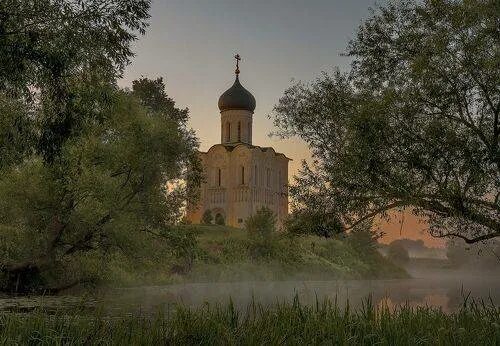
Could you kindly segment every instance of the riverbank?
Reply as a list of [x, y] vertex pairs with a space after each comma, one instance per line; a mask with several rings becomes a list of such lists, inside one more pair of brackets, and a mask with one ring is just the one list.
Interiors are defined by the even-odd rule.
[[[409, 278], [407, 272], [382, 256], [376, 249], [377, 245], [371, 234], [362, 232], [347, 235], [343, 234], [328, 239], [315, 236], [295, 236], [285, 233], [275, 233], [267, 239], [253, 238], [243, 230], [224, 226], [210, 225], [184, 225], [172, 230], [167, 236], [151, 238], [142, 232], [129, 233], [125, 246], [117, 248], [109, 247], [106, 252], [73, 253], [64, 264], [69, 270], [61, 271], [44, 271], [31, 292], [21, 292], [42, 295], [48, 294], [52, 291], [37, 290], [36, 284], [45, 287], [69, 287], [68, 282], [76, 285], [59, 293], [79, 295], [103, 289], [123, 288], [143, 286], [158, 286], [189, 283], [269, 281], [295, 281], [361, 279], [380, 279]], [[0, 290], [3, 278], [0, 274]], [[7, 290], [7, 294], [16, 293]]]
[[256, 242], [249, 238], [244, 230], [224, 226], [210, 225], [189, 225], [182, 231], [193, 236], [196, 241], [191, 251], [192, 260], [188, 262], [183, 258], [174, 258], [166, 255], [162, 257], [155, 255], [155, 261], [138, 261], [119, 256], [112, 261], [110, 270], [100, 283], [106, 287], [131, 287], [139, 285], [162, 285], [180, 283], [207, 282], [268, 281], [299, 280], [368, 279], [408, 278], [409, 276], [404, 269], [394, 264], [376, 252], [376, 244], [364, 234], [350, 236], [342, 235], [336, 238], [325, 238], [314, 236], [291, 236], [287, 234], [277, 234], [271, 242], [264, 244]]
[[265, 306], [252, 302], [242, 312], [231, 303], [224, 305], [208, 305], [195, 309], [180, 307], [166, 313], [160, 313], [153, 316], [130, 315], [111, 318], [99, 315], [77, 314], [66, 315], [60, 314], [52, 315], [41, 312], [28, 314], [0, 314], [0, 344], [14, 344], [75, 345], [79, 344], [96, 345], [123, 345], [127, 344], [156, 345], [163, 344], [186, 345], [191, 344], [208, 345], [313, 344], [370, 345], [374, 344], [393, 345], [469, 345], [494, 345], [500, 343], [500, 309], [492, 306], [470, 303], [458, 311], [448, 314], [439, 309], [427, 307], [413, 308], [406, 306], [393, 309], [383, 305], [376, 306], [368, 298], [359, 309], [341, 308], [334, 302], [327, 300], [311, 305], [302, 305], [297, 298], [293, 302]]

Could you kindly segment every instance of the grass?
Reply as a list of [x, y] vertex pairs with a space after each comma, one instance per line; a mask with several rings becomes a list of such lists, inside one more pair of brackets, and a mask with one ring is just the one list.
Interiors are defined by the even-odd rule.
[[358, 248], [351, 240], [341, 239], [327, 239], [315, 236], [301, 236], [291, 237], [285, 234], [279, 235], [272, 244], [273, 250], [269, 256], [262, 258], [255, 258], [252, 254], [252, 243], [248, 238], [246, 232], [240, 229], [222, 226], [196, 226], [195, 231], [197, 235], [200, 250], [198, 258], [187, 279], [193, 281], [229, 281], [252, 280], [310, 280], [376, 278], [403, 278], [408, 276], [405, 271], [380, 255], [375, 249], [371, 250], [364, 247]]
[[325, 344], [346, 345], [498, 345], [500, 341], [500, 309], [486, 304], [469, 303], [456, 313], [448, 314], [433, 308], [413, 308], [404, 306], [391, 310], [385, 306], [376, 308], [368, 298], [359, 310], [353, 311], [348, 306], [342, 310], [335, 302], [327, 301], [311, 306], [301, 305], [297, 298], [293, 302], [266, 306], [253, 303], [240, 311], [230, 303], [224, 306], [214, 306], [206, 305], [197, 309], [179, 307], [175, 310], [153, 316], [129, 316], [117, 318], [83, 315], [49, 315], [42, 312], [27, 315], [19, 314], [0, 314], [0, 345], [129, 345], [158, 345], [162, 344], [185, 345], [321, 345]]
[[[111, 267], [103, 277], [101, 284], [105, 286], [115, 286], [127, 287], [139, 285], [161, 285], [174, 283], [199, 282], [265, 281], [270, 280], [303, 280], [402, 278], [409, 277], [405, 271], [384, 258], [376, 250], [370, 251], [363, 247], [359, 248], [353, 245], [353, 242], [345, 239], [329, 239], [313, 236], [291, 237], [285, 234], [277, 235], [272, 243], [272, 250], [268, 256], [262, 257], [254, 256], [252, 249], [254, 245], [244, 230], [226, 226], [208, 225], [189, 225], [180, 231], [193, 234], [196, 238], [195, 258], [187, 270], [182, 260], [171, 256], [157, 244], [156, 248], [144, 242], [144, 250], [138, 249], [132, 258], [118, 257], [112, 262]], [[181, 270], [172, 270], [176, 265], [180, 266]]]

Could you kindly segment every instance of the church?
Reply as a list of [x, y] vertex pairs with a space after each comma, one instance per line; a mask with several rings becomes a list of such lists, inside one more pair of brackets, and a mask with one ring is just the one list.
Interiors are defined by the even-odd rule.
[[187, 207], [187, 219], [193, 223], [201, 223], [204, 214], [208, 209], [217, 222], [235, 227], [242, 228], [246, 219], [264, 206], [273, 211], [279, 226], [288, 214], [288, 164], [290, 159], [283, 154], [277, 152], [271, 147], [263, 147], [252, 144], [252, 137], [253, 117], [256, 106], [256, 101], [253, 95], [243, 87], [239, 80], [239, 67], [240, 55], [235, 55], [236, 61], [235, 80], [232, 86], [221, 95], [218, 101], [218, 107], [220, 111], [220, 143], [214, 145], [206, 152], [200, 152], [200, 156], [205, 179], [201, 187], [201, 195], [197, 206], [192, 205]]

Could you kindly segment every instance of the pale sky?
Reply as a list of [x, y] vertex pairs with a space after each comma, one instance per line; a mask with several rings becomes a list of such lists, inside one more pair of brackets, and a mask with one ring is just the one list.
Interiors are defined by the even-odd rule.
[[[319, 76], [322, 71], [332, 71], [336, 66], [345, 71], [349, 66], [350, 59], [339, 55], [344, 52], [348, 42], [353, 37], [362, 20], [370, 16], [369, 8], [385, 1], [359, 0], [245, 0], [156, 0], [152, 3], [150, 26], [145, 36], [141, 37], [133, 46], [136, 56], [120, 82], [120, 86], [131, 86], [131, 81], [142, 76], [150, 78], [163, 77], [166, 82], [167, 92], [181, 108], [187, 107], [190, 111], [190, 126], [196, 131], [201, 143], [200, 149], [205, 151], [212, 145], [220, 142], [220, 115], [217, 105], [218, 98], [234, 81], [234, 56], [236, 52], [242, 55], [240, 81], [256, 97], [257, 107], [254, 114], [253, 145], [271, 146], [294, 160], [290, 164], [290, 179], [300, 166], [300, 160], [309, 158], [309, 151], [306, 145], [297, 139], [283, 141], [277, 138], [269, 138], [269, 134], [273, 129], [272, 121], [267, 116], [283, 94], [284, 90], [292, 84], [292, 80], [308, 82]], [[412, 237], [421, 237], [411, 230]], [[411, 223], [409, 227], [413, 229], [417, 224]]]
[[290, 167], [290, 177], [295, 173], [302, 159], [308, 157], [308, 148], [298, 140], [282, 141], [268, 136], [273, 129], [272, 122], [267, 117], [283, 92], [295, 80], [311, 81], [323, 71], [330, 71], [337, 66], [343, 69], [348, 67], [349, 59], [340, 56], [362, 20], [369, 14], [369, 8], [376, 2], [367, 0], [338, 1], [318, 0], [304, 1], [290, 0], [197, 0], [156, 0], [152, 4], [150, 26], [146, 35], [135, 44], [136, 57], [128, 68], [120, 85], [130, 87], [131, 81], [142, 76], [153, 78], [161, 76], [166, 80], [167, 91], [180, 107], [189, 107], [191, 116], [190, 125], [195, 129], [201, 141], [201, 150], [206, 150], [212, 145], [220, 141], [220, 125], [217, 104], [218, 98], [234, 81], [234, 54], [239, 53], [242, 57], [240, 81], [256, 97], [257, 105], [254, 116], [253, 144], [264, 146], [271, 146], [294, 160]]

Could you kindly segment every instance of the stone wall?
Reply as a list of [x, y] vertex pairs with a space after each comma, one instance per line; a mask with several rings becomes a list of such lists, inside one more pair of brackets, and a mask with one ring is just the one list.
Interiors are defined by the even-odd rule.
[[201, 196], [199, 206], [188, 206], [187, 218], [194, 223], [200, 223], [204, 210], [211, 209], [213, 214], [220, 213], [225, 217], [226, 224], [235, 227], [243, 227], [245, 219], [265, 205], [274, 212], [280, 224], [288, 213], [288, 159], [282, 154], [277, 153], [271, 148], [263, 148], [240, 143], [233, 146], [219, 144], [214, 146], [206, 153], [200, 153], [205, 175], [205, 182], [201, 188]]

